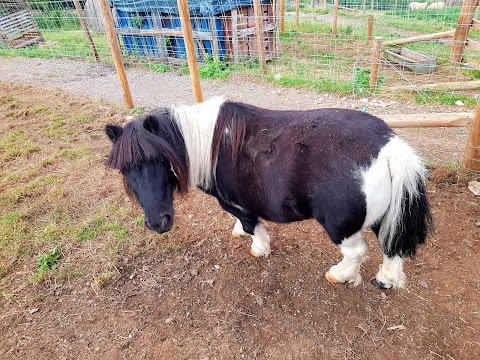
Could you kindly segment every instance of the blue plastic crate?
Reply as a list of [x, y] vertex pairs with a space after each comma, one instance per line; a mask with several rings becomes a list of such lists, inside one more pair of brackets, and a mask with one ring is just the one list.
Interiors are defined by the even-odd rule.
[[[164, 36], [165, 44], [158, 44], [156, 36], [146, 35], [133, 35], [121, 34], [126, 53], [131, 56], [160, 58], [163, 57], [186, 58], [185, 42], [182, 36]], [[115, 9], [117, 16], [117, 23], [119, 28], [132, 29], [155, 29], [155, 24], [160, 24], [163, 29], [181, 29], [181, 23], [178, 15], [173, 15], [158, 13], [154, 13], [155, 19], [155, 23], [152, 19], [152, 13], [142, 12], [131, 12]], [[210, 33], [213, 31], [210, 25], [211, 19], [214, 19], [217, 36], [216, 40], [201, 40], [200, 42], [206, 54], [213, 56], [217, 56], [222, 59], [225, 57], [226, 49], [222, 19], [218, 17], [211, 18], [197, 17], [192, 17], [191, 22], [193, 31], [200, 31]], [[203, 58], [203, 51], [200, 51], [197, 40], [195, 43], [196, 53], [199, 58]], [[217, 41], [218, 54], [214, 54], [214, 46], [213, 41]], [[162, 53], [162, 49], [166, 49], [166, 53]]]
[[[128, 55], [143, 57], [160, 57], [160, 54], [158, 50], [157, 42], [154, 36], [146, 35], [131, 35], [121, 34], [125, 50]], [[138, 12], [129, 12], [123, 11], [116, 9], [117, 15], [118, 25], [120, 28], [135, 29], [153, 29], [153, 24], [152, 19], [148, 17], [146, 13]]]

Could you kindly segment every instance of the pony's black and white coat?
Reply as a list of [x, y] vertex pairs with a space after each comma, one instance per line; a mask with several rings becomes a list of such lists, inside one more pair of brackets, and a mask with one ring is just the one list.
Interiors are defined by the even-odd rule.
[[122, 170], [128, 192], [136, 196], [145, 213], [146, 227], [161, 233], [170, 230], [173, 222], [173, 191], [175, 187], [181, 192], [186, 192], [189, 187], [196, 186], [217, 198], [223, 208], [238, 218], [232, 233], [236, 236], [252, 235], [251, 253], [255, 256], [268, 256], [270, 252], [270, 238], [265, 228], [258, 219], [284, 223], [313, 218], [320, 222], [334, 243], [339, 245], [344, 256], [341, 262], [331, 268], [326, 275], [330, 282], [351, 282], [356, 286], [361, 280], [359, 270], [369, 248], [361, 235], [364, 229], [373, 228], [384, 254], [384, 260], [374, 282], [379, 287], [404, 287], [403, 257], [414, 255], [418, 245], [424, 242], [431, 222], [431, 216], [425, 192], [425, 170], [420, 159], [410, 147], [397, 137], [383, 121], [367, 113], [342, 109], [323, 109], [303, 111], [274, 111], [216, 98], [203, 103], [191, 106], [180, 106], [163, 109], [141, 117], [123, 128], [107, 124], [106, 131], [113, 144], [107, 166]]

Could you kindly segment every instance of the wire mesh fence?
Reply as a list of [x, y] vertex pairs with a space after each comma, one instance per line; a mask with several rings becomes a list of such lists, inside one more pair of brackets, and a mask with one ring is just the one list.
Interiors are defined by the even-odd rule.
[[[368, 90], [372, 59], [373, 37], [381, 36], [384, 44], [381, 55], [380, 73], [376, 84], [381, 88], [415, 85], [419, 88], [425, 85], [449, 82], [465, 82], [480, 77], [477, 67], [480, 63], [480, 34], [475, 27], [469, 33], [468, 44], [463, 52], [463, 63], [450, 61], [454, 31], [457, 27], [461, 6], [459, 1], [428, 3], [410, 3], [405, 0], [378, 1], [354, 0], [338, 1], [338, 13], [332, 0], [293, 1], [267, 0], [262, 3], [262, 48], [268, 69], [267, 78], [288, 85], [302, 85], [328, 91], [361, 93]], [[93, 59], [92, 43], [102, 61], [109, 61], [109, 48], [103, 29], [102, 17], [97, 0], [68, 1], [58, 0], [49, 1], [33, 0], [23, 2], [0, 1], [1, 30], [0, 41], [0, 55]], [[198, 59], [210, 64], [211, 76], [222, 76], [234, 69], [258, 73], [259, 49], [255, 27], [255, 18], [252, 0], [225, 0], [220, 2], [190, 1], [191, 19]], [[170, 64], [184, 64], [186, 56], [180, 21], [175, 0], [109, 0], [118, 38], [126, 61], [163, 65], [152, 66], [159, 71], [168, 71]], [[429, 35], [449, 33], [442, 38], [426, 39], [408, 42], [399, 46], [387, 46], [392, 40]], [[91, 37], [90, 44], [80, 20], [83, 16]], [[30, 27], [22, 23], [28, 16]], [[472, 7], [473, 17], [477, 16], [476, 7]], [[411, 4], [420, 4], [421, 8], [413, 8]], [[32, 33], [36, 40], [31, 42]]]
[[[474, 107], [480, 86], [480, 37], [477, 2], [473, 2], [466, 15], [462, 13], [463, 1], [449, 0], [442, 2], [412, 2], [405, 0], [261, 0], [261, 19], [259, 32], [252, 0], [190, 1], [189, 5], [196, 55], [201, 64], [200, 75], [204, 77], [218, 77], [227, 76], [234, 71], [258, 75], [270, 81], [289, 86], [303, 86], [323, 92], [332, 92], [357, 96], [407, 96], [417, 101], [451, 105], [458, 101]], [[50, 0], [5, 1], [0, 0], [0, 56], [21, 56], [111, 62], [111, 57], [98, 0]], [[124, 61], [147, 66], [159, 72], [174, 71], [187, 72], [185, 43], [183, 38], [176, 0], [108, 0]], [[451, 59], [459, 20], [464, 15], [471, 21], [463, 25], [469, 35], [463, 42], [461, 61]], [[378, 76], [372, 81], [372, 70], [377, 60], [373, 53], [374, 45], [379, 36], [383, 40], [378, 55]], [[260, 63], [266, 61], [267, 72], [261, 72]]]

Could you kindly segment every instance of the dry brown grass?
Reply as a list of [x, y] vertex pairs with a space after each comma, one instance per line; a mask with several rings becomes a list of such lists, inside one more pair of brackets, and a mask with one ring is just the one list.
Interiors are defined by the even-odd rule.
[[103, 126], [109, 122], [121, 122], [124, 114], [107, 106], [84, 99], [74, 98], [62, 93], [53, 91], [39, 92], [28, 87], [6, 84], [1, 84], [7, 96], [0, 96], [0, 196], [0, 273], [6, 278], [22, 269], [32, 276], [36, 273], [36, 257], [55, 247], [61, 248], [62, 257], [58, 267], [37, 280], [58, 279], [70, 279], [92, 274], [101, 274], [115, 267], [115, 254], [120, 251], [128, 240], [129, 234], [124, 224], [131, 226], [130, 206], [119, 190], [120, 184], [116, 176], [106, 176], [104, 164], [109, 145], [103, 134]]

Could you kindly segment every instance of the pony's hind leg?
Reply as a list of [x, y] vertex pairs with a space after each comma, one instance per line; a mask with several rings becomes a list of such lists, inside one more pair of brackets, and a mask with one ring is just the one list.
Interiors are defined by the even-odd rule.
[[330, 269], [325, 275], [328, 281], [335, 283], [353, 283], [353, 287], [360, 284], [362, 279], [359, 271], [362, 263], [365, 260], [368, 249], [368, 245], [363, 238], [361, 231], [360, 231], [343, 240], [339, 246], [344, 257], [339, 263], [330, 268]]
[[384, 254], [383, 261], [380, 267], [379, 271], [376, 276], [372, 281], [372, 284], [378, 288], [382, 289], [395, 288], [404, 288], [406, 281], [406, 277], [403, 270], [403, 258], [399, 256], [389, 257]]
[[[406, 283], [406, 277], [403, 270], [403, 258], [399, 256], [388, 257], [385, 253], [383, 256], [383, 262], [380, 266], [379, 270], [375, 278], [371, 282], [374, 286], [380, 289], [397, 288], [403, 288]], [[371, 227], [378, 239], [379, 236], [380, 228], [380, 224], [376, 224]]]

